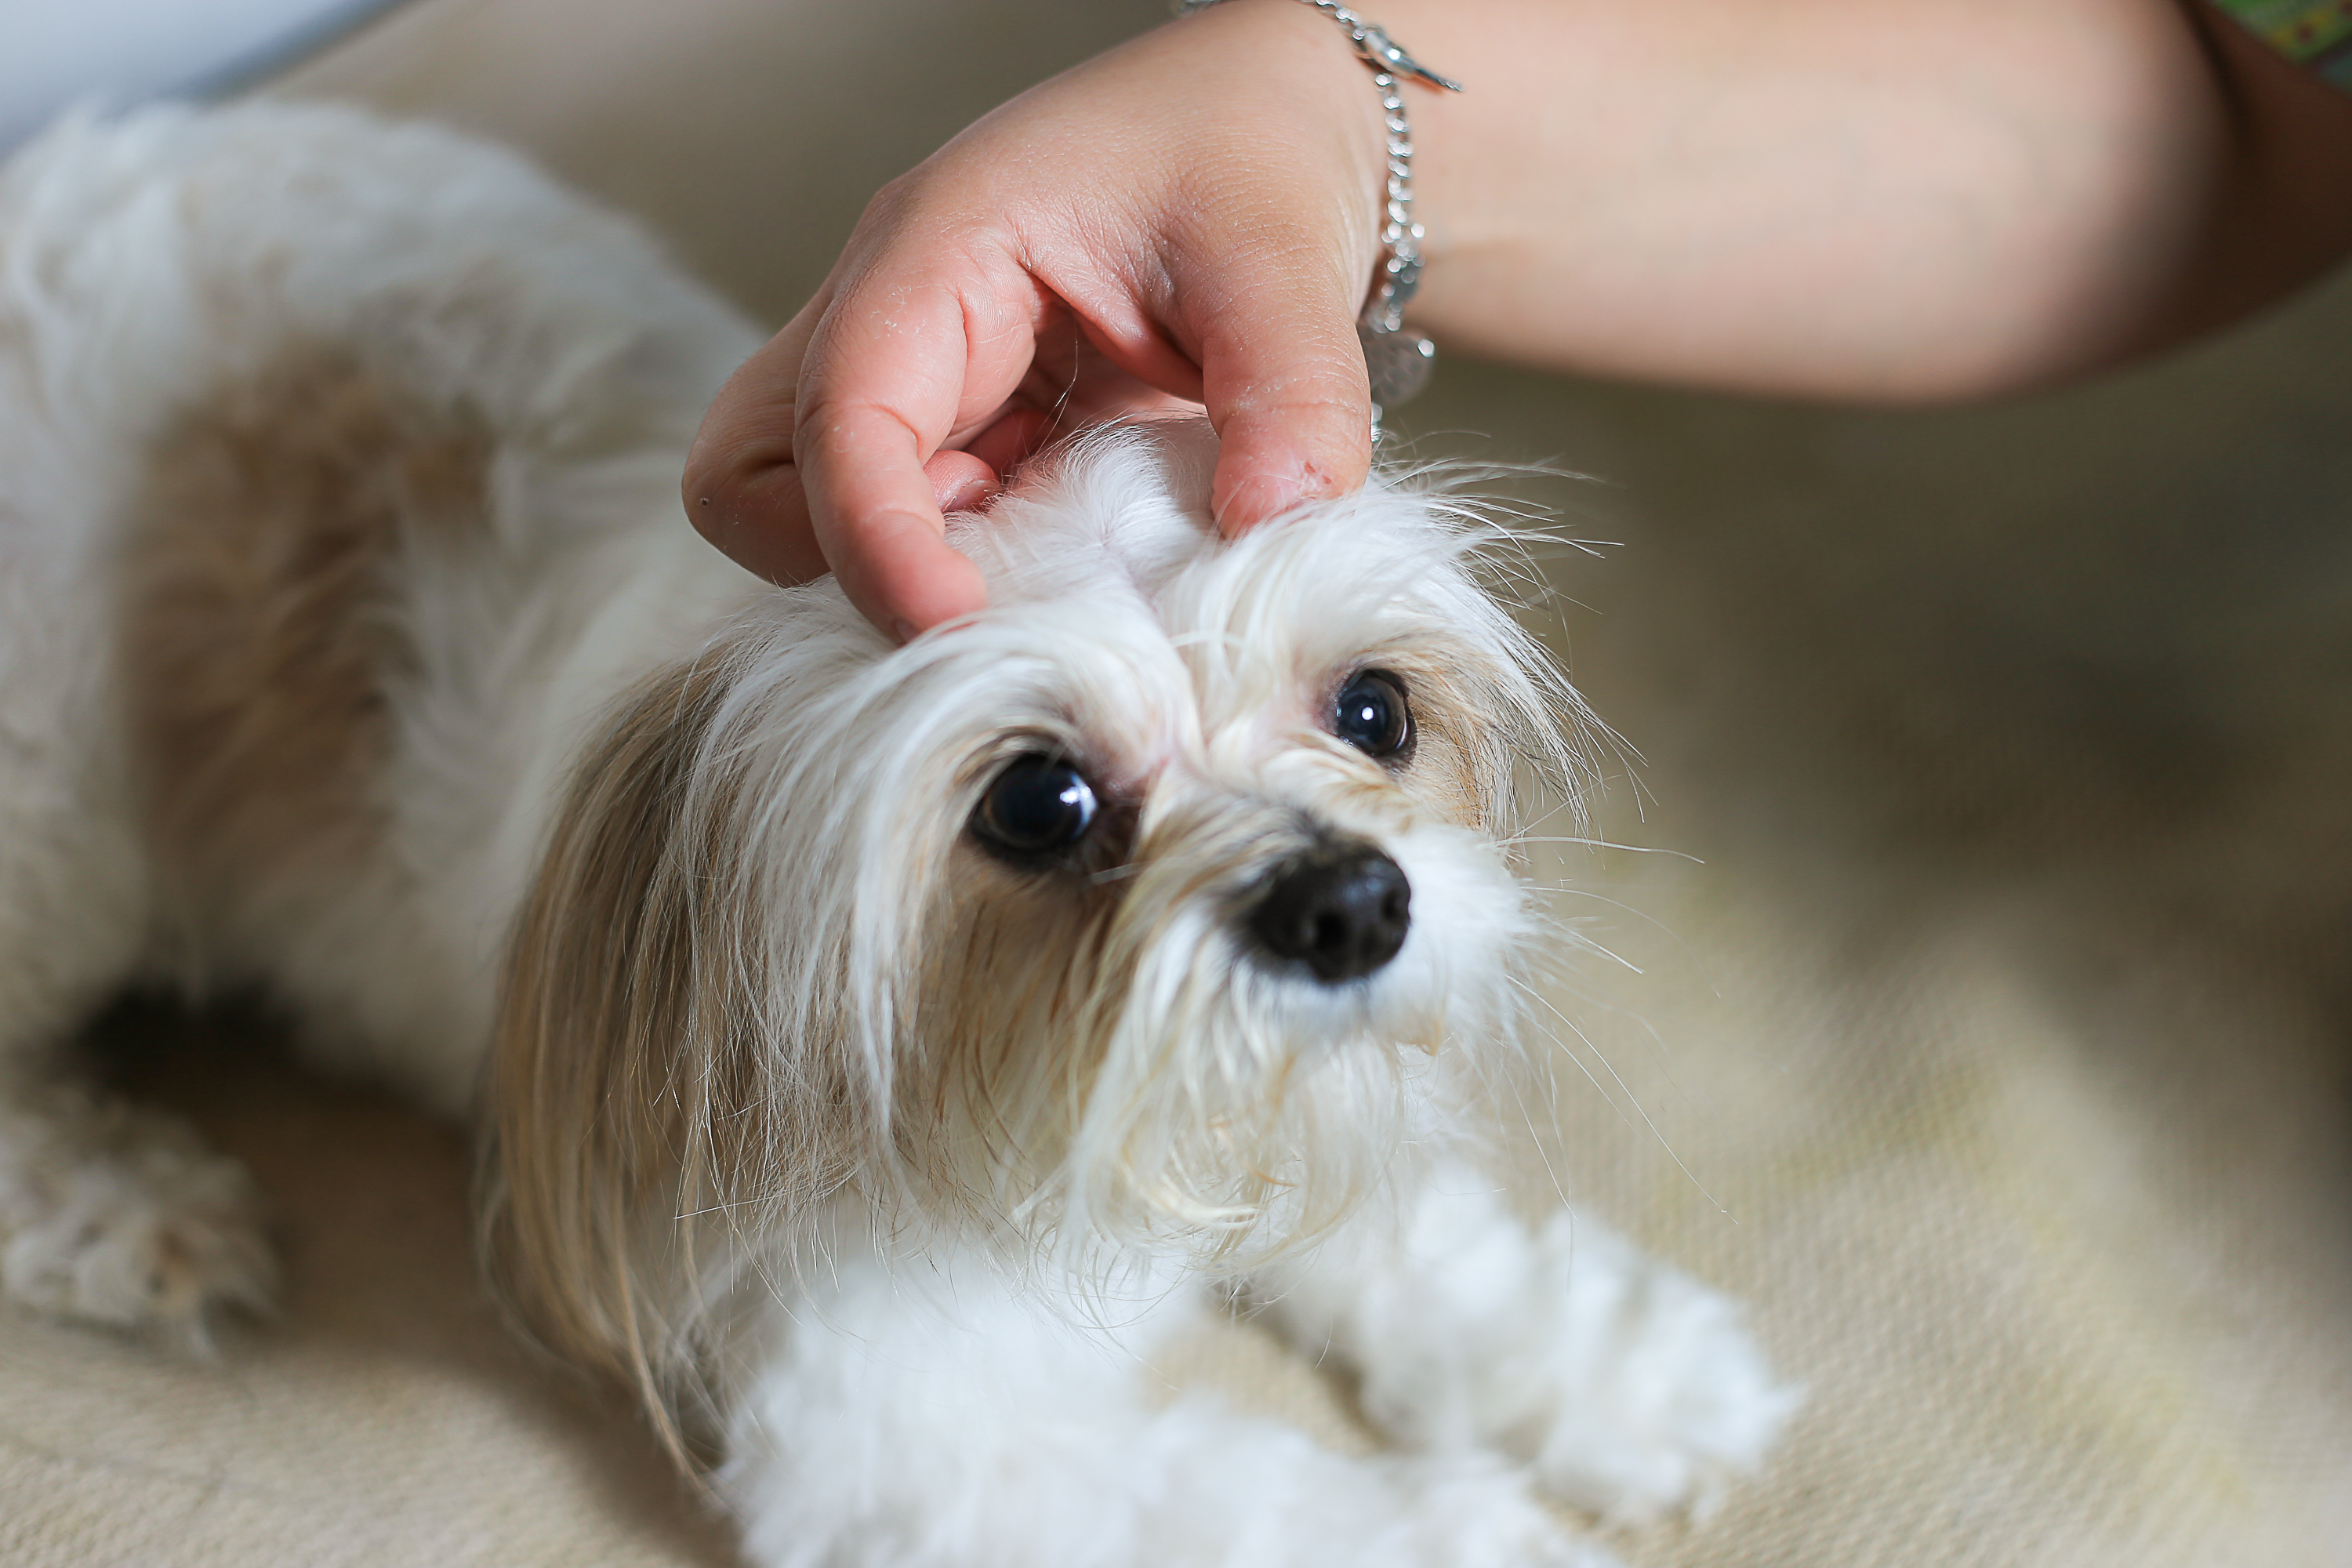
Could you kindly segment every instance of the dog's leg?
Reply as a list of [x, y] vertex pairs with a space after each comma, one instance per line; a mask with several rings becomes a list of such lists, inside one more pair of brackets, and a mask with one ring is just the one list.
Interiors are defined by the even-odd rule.
[[204, 1307], [215, 1300], [265, 1300], [273, 1275], [252, 1184], [239, 1165], [209, 1152], [191, 1129], [164, 1113], [125, 1106], [89, 1086], [61, 1053], [76, 1027], [132, 972], [147, 933], [144, 871], [119, 792], [91, 781], [84, 758], [89, 715], [105, 709], [58, 672], [59, 664], [89, 668], [100, 661], [91, 647], [26, 647], [27, 626], [52, 624], [16, 603], [0, 584], [0, 618], [11, 635], [0, 651], [0, 1297], [46, 1311], [125, 1326], [152, 1321], [200, 1334]]
[[1484, 1455], [1349, 1458], [1275, 1420], [1245, 1415], [1202, 1394], [1175, 1394], [1151, 1373], [1149, 1362], [1170, 1331], [1207, 1310], [1192, 1293], [1152, 1300], [1058, 1298], [1035, 1280], [1012, 1281], [982, 1260], [929, 1253], [887, 1265], [871, 1255], [811, 1265], [812, 1289], [789, 1304], [762, 1300], [757, 1331], [734, 1340], [730, 1358], [755, 1357], [735, 1396], [721, 1484], [741, 1521], [751, 1560], [765, 1568], [1420, 1568], [1555, 1564], [1605, 1568], [1606, 1554], [1570, 1543], [1530, 1496], [1522, 1475]]
[[1799, 1392], [1776, 1381], [1731, 1300], [1650, 1258], [1605, 1228], [1560, 1210], [1532, 1228], [1509, 1212], [1490, 1182], [1458, 1165], [1442, 1165], [1395, 1223], [1369, 1218], [1296, 1264], [1252, 1281], [1273, 1320], [1306, 1354], [1341, 1353], [1360, 1369], [1366, 1413], [1406, 1446], [1433, 1455], [1497, 1447], [1531, 1464], [1543, 1485], [1564, 1500], [1618, 1521], [1639, 1521], [1678, 1507], [1704, 1511], [1732, 1477], [1754, 1469], [1798, 1403]]
[[136, 937], [121, 902], [97, 879], [79, 879], [59, 901], [36, 896], [15, 867], [0, 868], [0, 1296], [43, 1311], [123, 1327], [153, 1324], [203, 1342], [205, 1309], [222, 1301], [266, 1305], [274, 1281], [274, 1261], [262, 1229], [258, 1194], [242, 1166], [209, 1150], [194, 1130], [166, 1112], [131, 1106], [93, 1088], [59, 1054], [60, 1044], [110, 988], [128, 977]]

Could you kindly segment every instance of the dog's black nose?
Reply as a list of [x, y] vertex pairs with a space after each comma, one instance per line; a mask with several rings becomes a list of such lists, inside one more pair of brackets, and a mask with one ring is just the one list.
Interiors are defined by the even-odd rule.
[[1322, 984], [1335, 984], [1371, 973], [1392, 959], [1403, 944], [1410, 924], [1411, 888], [1402, 871], [1391, 858], [1369, 842], [1351, 838], [1325, 840], [1278, 865], [1247, 919], [1250, 930], [1269, 952], [1280, 958], [1303, 963]]

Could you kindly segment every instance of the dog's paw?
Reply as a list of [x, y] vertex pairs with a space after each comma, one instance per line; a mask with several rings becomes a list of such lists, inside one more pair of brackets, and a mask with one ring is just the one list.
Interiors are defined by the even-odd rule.
[[210, 1310], [232, 1304], [265, 1310], [277, 1282], [274, 1255], [266, 1236], [259, 1191], [240, 1164], [208, 1149], [192, 1128], [167, 1114], [61, 1093], [36, 1110], [16, 1110], [0, 1119], [0, 1294], [39, 1311], [124, 1328], [153, 1327], [204, 1345]]
[[942, 1426], [937, 1403], [841, 1425], [816, 1403], [794, 1399], [797, 1430], [766, 1418], [745, 1424], [716, 1480], [742, 1523], [744, 1557], [761, 1568], [961, 1568], [1050, 1564], [1056, 1568], [1622, 1568], [1602, 1548], [1572, 1535], [1533, 1492], [1528, 1474], [1490, 1453], [1346, 1457], [1276, 1421], [1237, 1415], [1213, 1398], [1190, 1397], [1153, 1414], [1127, 1409], [1010, 1411]]
[[1801, 1398], [1774, 1376], [1732, 1300], [1647, 1256], [1604, 1228], [1559, 1212], [1532, 1229], [1506, 1209], [1496, 1195], [1466, 1181], [1425, 1194], [1393, 1262], [1358, 1272], [1345, 1299], [1322, 1288], [1323, 1312], [1308, 1319], [1359, 1363], [1365, 1413], [1407, 1446], [1433, 1453], [1496, 1448], [1527, 1464], [1555, 1498], [1616, 1521], [1639, 1522], [1677, 1510], [1706, 1513], [1733, 1479], [1756, 1469]]
[[1650, 1258], [1600, 1226], [1579, 1226], [1564, 1210], [1555, 1214], [1534, 1236], [1536, 1288], [1526, 1300], [1528, 1356], [1481, 1380], [1482, 1424], [1498, 1445], [1529, 1461], [1543, 1486], [1564, 1502], [1633, 1523], [1679, 1509], [1704, 1514], [1717, 1503], [1730, 1480], [1757, 1469], [1801, 1400], [1801, 1391], [1777, 1379], [1731, 1299]]
[[[1489, 1455], [1440, 1466], [1402, 1458], [1370, 1469], [1407, 1518], [1395, 1523], [1375, 1521], [1370, 1509], [1350, 1509], [1350, 1516], [1372, 1526], [1373, 1542], [1403, 1534], [1414, 1539], [1407, 1560], [1436, 1568], [1623, 1568], [1619, 1560], [1594, 1542], [1570, 1534], [1528, 1490], [1526, 1477], [1497, 1465]], [[1381, 1560], [1369, 1541], [1349, 1560], [1360, 1562]], [[1318, 1559], [1311, 1549], [1299, 1554], [1301, 1563]]]

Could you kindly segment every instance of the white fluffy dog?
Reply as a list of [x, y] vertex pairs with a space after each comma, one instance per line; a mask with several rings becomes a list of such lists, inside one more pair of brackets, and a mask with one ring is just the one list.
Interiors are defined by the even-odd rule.
[[[298, 1016], [317, 1060], [391, 1079], [485, 1128], [484, 1237], [506, 1299], [562, 1355], [634, 1383], [675, 1445], [709, 1457], [753, 1562], [775, 1565], [1498, 1564], [1589, 1560], [1530, 1489], [1621, 1518], [1690, 1504], [1757, 1461], [1791, 1408], [1723, 1300], [1563, 1214], [1528, 1226], [1454, 1152], [1464, 1089], [1513, 1052], [1546, 929], [1507, 852], [1515, 766], [1570, 784], [1572, 697], [1480, 583], [1476, 553], [1500, 538], [1461, 506], [1395, 480], [1223, 545], [1203, 517], [1213, 437], [1189, 423], [1095, 432], [1043, 460], [955, 538], [988, 572], [992, 610], [894, 650], [827, 584], [780, 592], [741, 574], [683, 525], [675, 484], [699, 409], [759, 335], [634, 234], [495, 150], [324, 109], [251, 107], [67, 124], [0, 173], [0, 1276], [15, 1301], [103, 1322], [188, 1324], [271, 1283], [247, 1178], [168, 1117], [109, 1102], [56, 1058], [82, 1016], [131, 978], [264, 986]], [[1147, 1371], [1172, 1334], [1245, 1303], [1308, 1354], [1345, 1357], [1391, 1454], [1351, 1458]]]

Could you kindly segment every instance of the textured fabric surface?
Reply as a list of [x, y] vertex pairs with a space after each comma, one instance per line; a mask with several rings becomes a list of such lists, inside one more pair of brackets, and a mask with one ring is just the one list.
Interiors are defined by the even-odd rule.
[[[2342, 285], [2192, 356], [2085, 391], [1962, 415], [1842, 415], [1591, 385], [1447, 363], [1409, 426], [1430, 452], [1556, 459], [1606, 482], [1528, 481], [1598, 552], [1548, 554], [1548, 625], [1625, 749], [1590, 835], [1633, 849], [1538, 846], [1600, 955], [1563, 992], [1552, 1087], [1505, 1102], [1514, 1189], [1533, 1211], [1566, 1195], [1750, 1302], [1761, 1337], [1812, 1399], [1771, 1470], [1706, 1522], [1619, 1533], [1615, 1549], [1645, 1568], [2063, 1568], [2339, 1565], [2352, 1539], [2352, 1214], [2345, 1136], [2352, 899], [2352, 464], [2351, 288]], [[152, 1086], [250, 1161], [282, 1206], [289, 1282], [285, 1321], [240, 1329], [213, 1362], [23, 1319], [0, 1321], [0, 1563], [38, 1564], [723, 1563], [724, 1543], [627, 1418], [509, 1345], [467, 1270], [460, 1141], [372, 1096], [248, 1062], [252, 1020], [123, 1019]], [[866, 193], [1020, 83], [1157, 18], [1153, 2], [824, 6], [726, 0], [420, 0], [297, 81], [515, 140], [590, 190], [634, 209], [752, 308], [781, 317], [820, 278]], [[1170, 1369], [1363, 1446], [1336, 1390], [1243, 1328], [1194, 1345]]]
[[210, 1355], [20, 1318], [0, 1320], [0, 1562], [11, 1564], [458, 1564], [543, 1562], [646, 1564], [726, 1561], [661, 1457], [628, 1421], [522, 1351], [478, 1288], [471, 1265], [465, 1140], [381, 1096], [305, 1081], [275, 1062], [276, 1032], [258, 1016], [124, 1010], [101, 1027], [102, 1045], [131, 1058], [130, 1087], [187, 1110], [210, 1136], [247, 1161], [272, 1198], [288, 1274], [282, 1321], [232, 1324]]

